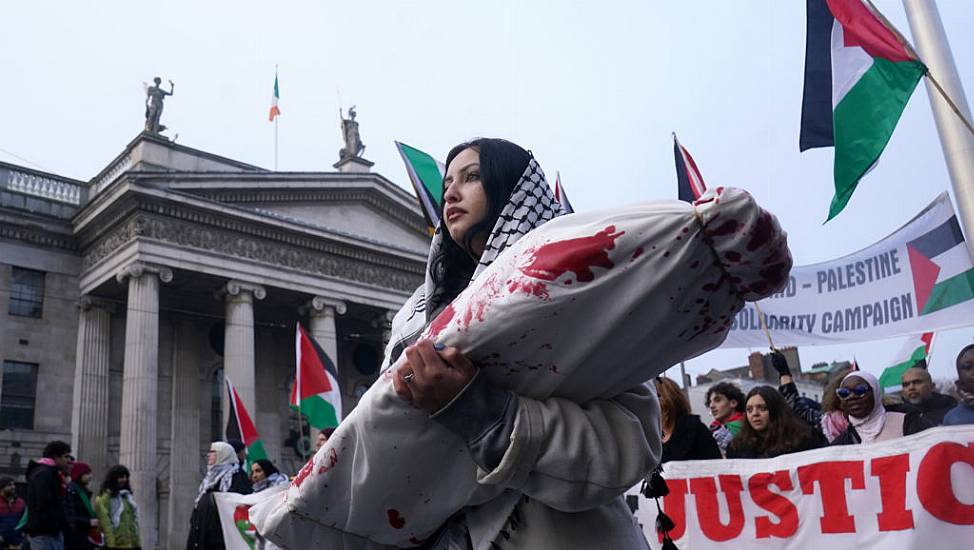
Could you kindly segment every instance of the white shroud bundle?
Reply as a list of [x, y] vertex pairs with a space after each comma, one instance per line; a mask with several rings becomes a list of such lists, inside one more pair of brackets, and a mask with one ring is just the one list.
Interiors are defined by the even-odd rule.
[[[785, 236], [773, 215], [761, 209], [745, 191], [716, 187], [692, 205], [676, 201], [642, 203], [623, 208], [560, 217], [531, 232], [501, 254], [427, 327], [425, 335], [462, 350], [494, 384], [535, 400], [557, 395], [581, 403], [596, 398], [610, 398], [655, 376], [672, 365], [712, 349], [724, 340], [729, 324], [744, 303], [765, 297], [784, 287], [792, 263]], [[357, 548], [418, 545], [463, 506], [486, 502], [507, 488], [478, 482], [478, 470], [462, 439], [395, 395], [390, 375], [405, 360], [405, 355], [374, 384], [325, 445], [303, 468], [287, 492], [253, 507], [250, 516], [259, 533], [285, 548]]]

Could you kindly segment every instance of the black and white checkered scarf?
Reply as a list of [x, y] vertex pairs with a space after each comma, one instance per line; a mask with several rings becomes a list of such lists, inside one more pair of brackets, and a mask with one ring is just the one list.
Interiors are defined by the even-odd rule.
[[[566, 213], [556, 199], [537, 161], [532, 157], [506, 204], [501, 211], [488, 239], [483, 253], [471, 279], [475, 278], [505, 250], [529, 232], [556, 217]], [[437, 228], [432, 239], [427, 265], [425, 284], [417, 289], [396, 315], [392, 324], [390, 341], [387, 347], [383, 370], [392, 365], [406, 347], [414, 343], [435, 314], [446, 305], [443, 295], [443, 289], [434, 283], [430, 268], [435, 258], [439, 257], [443, 244], [442, 228]]]

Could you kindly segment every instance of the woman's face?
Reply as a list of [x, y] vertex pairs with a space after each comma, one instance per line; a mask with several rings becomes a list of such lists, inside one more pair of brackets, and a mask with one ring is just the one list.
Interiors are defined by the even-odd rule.
[[[479, 154], [474, 148], [467, 148], [454, 157], [448, 168], [444, 181], [443, 220], [452, 239], [457, 243], [462, 245], [465, 237], [470, 228], [484, 219], [487, 212], [487, 196], [482, 183], [479, 161]], [[472, 240], [470, 253], [478, 257], [483, 253], [487, 235], [478, 235]]]
[[128, 485], [129, 477], [127, 474], [122, 474], [116, 478], [115, 487], [116, 485], [116, 490], [120, 490]]
[[207, 456], [207, 464], [208, 466], [212, 466], [216, 464], [217, 460], [217, 452], [212, 449], [208, 451]]
[[[842, 405], [846, 413], [850, 416], [857, 418], [865, 418], [872, 412], [875, 406], [875, 398], [871, 388], [865, 380], [856, 376], [852, 376], [845, 380], [840, 387], [851, 391], [847, 399], [842, 400]], [[856, 393], [863, 391], [864, 386], [866, 390], [861, 396]]]
[[251, 477], [251, 481], [255, 483], [264, 480], [266, 477], [266, 475], [259, 463], [254, 463], [252, 466]]
[[769, 420], [769, 414], [766, 402], [760, 394], [756, 394], [747, 400], [746, 405], [746, 413], [748, 422], [755, 431], [760, 433], [764, 431], [768, 428]]
[[79, 480], [80, 484], [84, 487], [88, 487], [93, 477], [93, 475], [89, 472], [84, 474], [79, 478]]

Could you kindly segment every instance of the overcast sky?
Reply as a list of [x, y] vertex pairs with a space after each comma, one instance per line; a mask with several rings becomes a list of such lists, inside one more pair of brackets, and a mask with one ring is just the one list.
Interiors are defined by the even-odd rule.
[[[5, 105], [0, 131], [0, 159], [83, 180], [91, 179], [140, 132], [144, 121], [144, 82], [157, 75], [176, 84], [175, 95], [167, 100], [162, 121], [181, 144], [272, 169], [274, 128], [267, 120], [276, 64], [280, 74], [280, 170], [330, 172], [342, 146], [337, 111], [356, 104], [366, 157], [376, 163], [373, 169], [405, 188], [409, 182], [392, 141], [400, 140], [443, 158], [452, 145], [475, 136], [506, 137], [532, 150], [552, 180], [557, 169], [576, 211], [676, 196], [671, 131], [692, 152], [708, 184], [742, 186], [777, 215], [788, 233], [796, 265], [830, 260], [865, 247], [894, 231], [950, 185], [924, 86], [915, 93], [878, 167], [866, 177], [843, 214], [823, 226], [832, 192], [832, 150], [797, 151], [803, 71], [805, 18], [803, 1], [531, 1], [318, 1], [314, 2], [186, 1], [148, 2], [75, 0], [52, 2], [4, 2], [0, 43], [0, 104]], [[974, 88], [974, 1], [941, 0], [938, 5], [966, 91]], [[856, 357], [863, 367], [879, 375], [902, 344], [901, 339], [853, 345], [801, 348], [802, 364]], [[953, 358], [974, 336], [972, 329], [940, 334], [931, 358], [934, 376], [954, 378]], [[747, 350], [716, 351], [687, 363], [691, 373], [745, 364]], [[910, 36], [903, 6], [899, 0], [874, 1], [899, 30]]]

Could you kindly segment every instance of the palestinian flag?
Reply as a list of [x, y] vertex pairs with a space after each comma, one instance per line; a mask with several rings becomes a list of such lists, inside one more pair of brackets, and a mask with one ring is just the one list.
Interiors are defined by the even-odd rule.
[[680, 144], [675, 133], [673, 133], [675, 162], [678, 184], [678, 200], [694, 203], [706, 190], [706, 186], [698, 168], [694, 160], [688, 151]]
[[279, 101], [279, 91], [278, 78], [276, 73], [275, 75], [274, 88], [271, 105], [269, 113], [269, 121], [274, 121], [277, 116], [280, 116], [281, 112], [278, 105]]
[[906, 244], [913, 278], [918, 315], [928, 314], [974, 299], [974, 269], [957, 217], [953, 215], [941, 225]]
[[876, 164], [920, 78], [926, 71], [925, 66], [917, 59], [861, 0], [807, 0], [807, 36], [800, 144], [801, 151], [817, 147], [834, 147], [834, 181], [835, 191], [828, 217], [829, 221], [843, 210], [861, 178]]
[[443, 193], [443, 181], [445, 170], [444, 164], [438, 161], [428, 154], [403, 143], [396, 141], [396, 145], [403, 160], [430, 230], [430, 235], [440, 224], [441, 201]]
[[246, 464], [248, 472], [251, 463], [259, 459], [266, 459], [267, 455], [253, 422], [229, 377], [225, 377], [229, 396], [229, 416], [226, 428], [226, 440], [241, 440], [247, 448], [247, 459]]
[[908, 369], [913, 367], [919, 360], [926, 360], [930, 352], [934, 335], [933, 331], [917, 335], [910, 336], [895, 357], [893, 365], [885, 369], [878, 380], [882, 388], [895, 390], [900, 390], [902, 374]]
[[556, 179], [554, 193], [556, 199], [562, 206], [566, 213], [570, 214], [575, 212], [560, 183], [560, 172], [556, 172]]
[[342, 403], [335, 365], [314, 339], [307, 334], [301, 325], [297, 323], [296, 332], [296, 375], [290, 398], [290, 407], [307, 416], [310, 425], [319, 430], [331, 427], [337, 427], [341, 419]]

